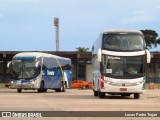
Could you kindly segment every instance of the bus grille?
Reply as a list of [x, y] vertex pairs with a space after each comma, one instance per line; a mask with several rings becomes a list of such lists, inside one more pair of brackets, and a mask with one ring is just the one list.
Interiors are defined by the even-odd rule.
[[111, 82], [110, 85], [115, 86], [136, 86], [138, 84], [136, 83], [115, 83]]

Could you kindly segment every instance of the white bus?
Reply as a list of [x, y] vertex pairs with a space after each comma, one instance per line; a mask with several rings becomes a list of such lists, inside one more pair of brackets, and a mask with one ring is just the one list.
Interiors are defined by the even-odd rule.
[[56, 91], [57, 92], [65, 92], [66, 90], [66, 88], [70, 88], [71, 80], [72, 82], [71, 65], [71, 60], [68, 58], [61, 57], [45, 53], [35, 52], [24, 52], [18, 54], [13, 57], [12, 61], [8, 63], [8, 68], [10, 68], [11, 74], [11, 86], [9, 86], [13, 89], [17, 89], [17, 92], [20, 93], [22, 92], [22, 89], [27, 90], [38, 90], [38, 92], [47, 92], [47, 89], [51, 89]]
[[145, 85], [146, 78], [145, 73], [145, 68], [147, 63], [150, 63], [150, 54], [148, 50], [146, 48], [146, 44], [142, 32], [137, 30], [109, 30], [107, 31], [103, 31], [99, 36], [92, 47], [92, 58], [93, 80], [93, 88], [94, 96], [99, 96], [100, 98], [104, 98], [106, 93], [113, 95], [129, 96], [134, 93], [134, 99], [139, 99], [141, 93], [143, 93]]

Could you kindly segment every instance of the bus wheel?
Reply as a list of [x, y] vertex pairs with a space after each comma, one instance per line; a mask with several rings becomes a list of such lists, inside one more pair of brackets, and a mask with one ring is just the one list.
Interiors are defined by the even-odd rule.
[[47, 89], [43, 89], [43, 92], [47, 92]]
[[61, 84], [61, 88], [54, 90], [57, 92], [65, 92], [66, 90], [66, 85]]
[[42, 93], [44, 90], [44, 83], [42, 81], [39, 89], [38, 88], [38, 93]]
[[22, 89], [17, 89], [17, 92], [20, 93], [22, 92]]
[[98, 93], [99, 97], [100, 98], [104, 98], [105, 97], [105, 93], [99, 91]]
[[135, 93], [134, 95], [134, 99], [139, 99], [140, 98], [140, 94], [139, 93]]
[[94, 91], [94, 96], [98, 96], [98, 91]]

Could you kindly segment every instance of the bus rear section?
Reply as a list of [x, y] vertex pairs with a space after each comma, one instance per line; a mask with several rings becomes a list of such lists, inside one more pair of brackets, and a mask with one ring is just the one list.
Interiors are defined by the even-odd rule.
[[43, 58], [42, 72], [43, 72], [42, 76], [42, 80], [44, 83], [44, 89], [52, 89], [56, 91], [57, 92], [65, 92], [66, 88], [70, 88], [70, 84], [72, 79], [71, 70], [71, 60], [69, 59], [63, 59], [58, 57], [56, 58]]

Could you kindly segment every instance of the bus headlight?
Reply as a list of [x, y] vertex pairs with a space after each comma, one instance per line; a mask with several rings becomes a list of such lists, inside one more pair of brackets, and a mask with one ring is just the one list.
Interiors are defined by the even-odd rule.
[[35, 82], [36, 81], [31, 81], [31, 84], [34, 84]]

